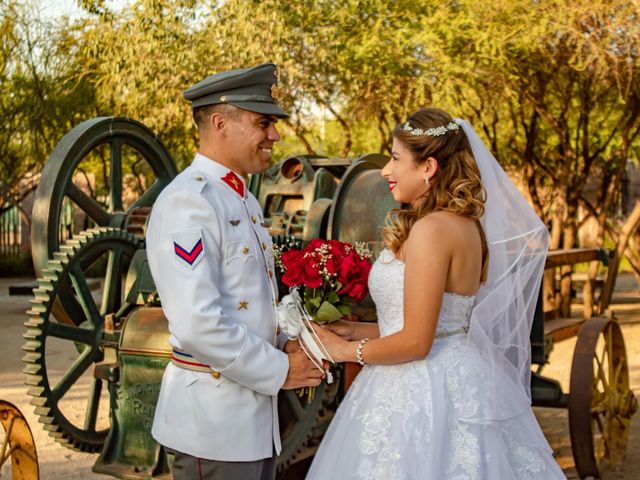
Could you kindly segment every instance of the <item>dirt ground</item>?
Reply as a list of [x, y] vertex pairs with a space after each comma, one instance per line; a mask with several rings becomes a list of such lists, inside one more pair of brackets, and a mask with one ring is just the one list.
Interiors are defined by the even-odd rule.
[[[22, 336], [25, 330], [23, 324], [27, 319], [25, 312], [29, 307], [30, 296], [8, 296], [8, 286], [28, 282], [28, 279], [0, 279], [0, 394], [0, 398], [16, 405], [23, 413], [32, 429], [37, 449], [41, 479], [55, 479], [84, 480], [113, 478], [92, 473], [91, 468], [97, 458], [96, 454], [79, 453], [61, 446], [48, 436], [37, 419], [29, 402], [24, 381], [21, 346], [23, 342]], [[630, 382], [636, 396], [640, 399], [640, 295], [633, 278], [621, 275], [618, 280], [616, 296], [612, 307], [620, 321], [625, 339], [629, 362]], [[557, 459], [569, 479], [578, 478], [574, 467], [569, 438], [567, 410], [536, 408], [535, 413], [555, 453]], [[640, 466], [640, 413], [632, 419], [628, 449], [625, 461], [617, 470], [606, 474], [605, 479], [628, 480], [639, 478]], [[555, 345], [550, 358], [550, 364], [544, 368], [543, 375], [560, 380], [565, 392], [569, 390], [568, 384], [575, 339], [569, 339]], [[51, 376], [64, 371], [72, 353], [67, 350], [69, 346], [61, 345], [47, 361]], [[74, 406], [84, 405], [87, 399], [88, 376], [78, 381], [78, 388], [65, 408], [65, 413], [71, 418], [74, 414]], [[8, 464], [2, 467], [0, 478], [9, 479], [10, 469]], [[104, 412], [101, 422], [106, 421]]]

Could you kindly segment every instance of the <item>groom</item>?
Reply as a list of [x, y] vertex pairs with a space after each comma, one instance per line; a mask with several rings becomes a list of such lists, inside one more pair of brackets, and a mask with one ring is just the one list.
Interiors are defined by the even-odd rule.
[[274, 309], [277, 298], [271, 240], [257, 200], [247, 189], [245, 177], [268, 168], [273, 145], [281, 138], [275, 126], [278, 119], [289, 116], [275, 103], [270, 91], [277, 81], [276, 65], [267, 63], [252, 68], [223, 72], [208, 77], [184, 92], [184, 98], [191, 102], [200, 140], [199, 150], [192, 163], [163, 190], [154, 205], [147, 229], [147, 250], [149, 265], [168, 321], [173, 355], [163, 377], [152, 430], [153, 437], [175, 455], [173, 479], [271, 479], [275, 478], [276, 456], [281, 450], [277, 410], [278, 390], [318, 385], [323, 375], [302, 352], [289, 343], [280, 351]]

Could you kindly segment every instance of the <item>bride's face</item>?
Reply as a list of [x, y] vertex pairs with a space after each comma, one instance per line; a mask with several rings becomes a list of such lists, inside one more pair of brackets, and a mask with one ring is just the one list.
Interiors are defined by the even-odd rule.
[[394, 138], [393, 141], [391, 159], [382, 170], [381, 174], [389, 183], [389, 188], [395, 201], [401, 203], [408, 203], [415, 207], [417, 201], [428, 191], [424, 179], [426, 172], [426, 166], [416, 164], [412, 154], [402, 142]]

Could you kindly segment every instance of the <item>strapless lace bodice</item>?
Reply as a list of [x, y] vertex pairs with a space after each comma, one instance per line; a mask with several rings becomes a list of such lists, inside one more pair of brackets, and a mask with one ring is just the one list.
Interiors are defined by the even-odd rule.
[[[403, 293], [404, 263], [396, 258], [389, 250], [385, 249], [381, 253], [372, 268], [369, 278], [369, 289], [376, 306], [381, 336], [392, 334], [402, 329], [403, 325]], [[468, 327], [469, 317], [476, 297], [470, 296], [463, 296], [453, 293], [445, 292], [443, 299], [439, 318], [436, 333], [452, 332], [463, 327]]]

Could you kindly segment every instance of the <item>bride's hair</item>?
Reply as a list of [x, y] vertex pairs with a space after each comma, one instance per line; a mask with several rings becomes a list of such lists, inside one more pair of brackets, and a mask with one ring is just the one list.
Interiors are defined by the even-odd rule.
[[410, 115], [407, 122], [396, 126], [391, 135], [399, 141], [412, 153], [414, 161], [419, 165], [431, 157], [437, 160], [439, 168], [429, 181], [430, 187], [417, 206], [391, 210], [387, 216], [383, 233], [383, 238], [387, 246], [394, 254], [398, 254], [407, 238], [412, 227], [419, 219], [435, 211], [446, 211], [475, 220], [481, 236], [483, 259], [481, 281], [486, 279], [488, 264], [488, 252], [485, 235], [479, 221], [483, 214], [486, 195], [468, 139], [461, 127], [457, 128], [451, 116], [438, 108], [429, 107], [421, 109]]

